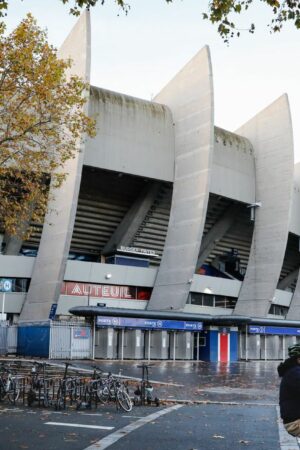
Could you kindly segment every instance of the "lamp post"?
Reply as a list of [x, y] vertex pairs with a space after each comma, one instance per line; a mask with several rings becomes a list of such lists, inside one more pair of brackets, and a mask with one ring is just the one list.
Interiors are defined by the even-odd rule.
[[4, 321], [4, 317], [5, 305], [5, 296], [6, 292], [4, 291], [3, 290], [2, 297], [2, 307], [1, 316], [1, 320]]

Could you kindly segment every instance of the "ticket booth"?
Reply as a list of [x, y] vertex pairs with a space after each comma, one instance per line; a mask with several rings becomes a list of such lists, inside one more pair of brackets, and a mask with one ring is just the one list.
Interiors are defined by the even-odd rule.
[[193, 344], [192, 346], [193, 338], [193, 333], [184, 331], [174, 331], [170, 333], [170, 359], [175, 360], [188, 360], [193, 359]]
[[97, 316], [96, 324], [97, 330], [95, 334], [95, 358], [101, 358], [130, 359], [175, 359], [192, 359], [193, 351], [193, 333], [199, 334], [203, 328], [203, 322], [161, 319], [124, 317], [106, 316]]
[[118, 354], [118, 339], [117, 330], [108, 326], [107, 328], [99, 328], [96, 330], [94, 343], [95, 347], [94, 352], [95, 358], [108, 359], [116, 359]]
[[145, 330], [145, 338], [144, 357], [145, 359], [152, 360], [156, 359], [160, 360], [164, 360], [168, 359], [169, 339], [169, 333], [165, 330]]

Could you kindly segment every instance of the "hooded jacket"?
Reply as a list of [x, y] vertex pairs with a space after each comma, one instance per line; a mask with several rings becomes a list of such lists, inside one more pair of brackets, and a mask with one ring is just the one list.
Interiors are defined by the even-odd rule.
[[294, 421], [300, 418], [300, 366], [297, 362], [297, 358], [288, 358], [282, 363], [277, 368], [279, 376], [282, 377], [280, 385], [279, 400], [281, 417], [284, 423], [289, 423]]

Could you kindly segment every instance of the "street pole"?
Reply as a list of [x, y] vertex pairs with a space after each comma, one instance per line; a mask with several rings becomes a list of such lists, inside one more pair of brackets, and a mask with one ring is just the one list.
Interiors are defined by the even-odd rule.
[[4, 318], [5, 304], [5, 290], [2, 295], [2, 313], [1, 318], [4, 322]]

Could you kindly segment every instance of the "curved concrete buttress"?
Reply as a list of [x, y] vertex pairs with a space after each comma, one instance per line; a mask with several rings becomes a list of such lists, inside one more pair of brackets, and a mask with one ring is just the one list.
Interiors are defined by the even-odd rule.
[[204, 47], [174, 78], [156, 97], [154, 101], [168, 105], [173, 115], [175, 131], [175, 171], [172, 200], [169, 224], [162, 260], [159, 268], [151, 298], [148, 304], [148, 310], [161, 310], [170, 309], [179, 310], [184, 308], [189, 294], [191, 280], [195, 271], [196, 264], [199, 253], [205, 220], [208, 200], [214, 138], [213, 80], [209, 47]]
[[[38, 253], [36, 260], [29, 290], [20, 317], [20, 321], [31, 320], [47, 320], [52, 303], [57, 303], [60, 293], [61, 284], [63, 280], [74, 224], [81, 178], [84, 154], [84, 145], [78, 141], [78, 151], [74, 159], [67, 161], [63, 170], [68, 176], [61, 188], [54, 191], [55, 198], [51, 201], [44, 225]], [[91, 48], [90, 41], [90, 14], [86, 10], [81, 16], [59, 50], [58, 56], [63, 59], [72, 58], [72, 66], [68, 73], [78, 75], [89, 83], [90, 77]], [[86, 103], [85, 113], [89, 107]]]
[[[290, 231], [299, 234], [300, 227], [299, 226], [300, 217], [299, 210], [300, 204], [299, 200], [300, 182], [300, 162], [294, 166], [294, 180], [293, 205], [291, 217], [290, 227]], [[285, 319], [300, 320], [300, 270], [299, 270], [296, 284], [295, 289], [287, 315]]]
[[262, 206], [255, 209], [255, 224], [249, 260], [246, 272], [234, 313], [239, 314], [244, 314], [257, 317], [265, 317], [268, 313], [279, 279], [287, 243], [292, 202], [293, 175], [294, 165], [292, 125], [288, 99], [287, 95], [283, 95], [269, 106], [240, 128], [237, 133], [248, 138], [253, 144], [256, 168], [256, 202], [261, 202]]

